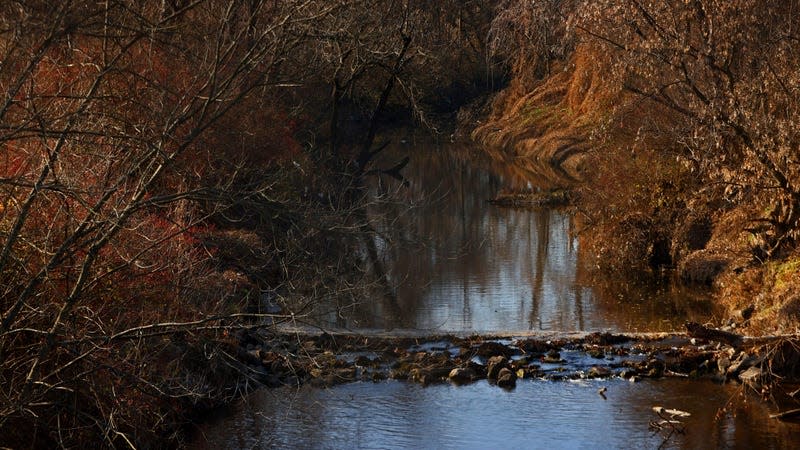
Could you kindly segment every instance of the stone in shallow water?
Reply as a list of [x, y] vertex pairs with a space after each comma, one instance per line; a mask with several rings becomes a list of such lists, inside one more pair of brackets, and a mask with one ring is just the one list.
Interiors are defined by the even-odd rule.
[[499, 376], [500, 371], [504, 368], [507, 368], [509, 364], [507, 358], [503, 356], [496, 356], [491, 358], [490, 358], [487, 364], [487, 378], [490, 380], [496, 380]]
[[476, 379], [476, 374], [474, 370], [470, 368], [459, 367], [451, 370], [447, 378], [452, 382], [456, 384], [465, 384], [471, 382]]
[[630, 341], [630, 337], [623, 335], [616, 335], [606, 332], [604, 333], [596, 332], [586, 336], [585, 341], [587, 344], [600, 345], [604, 346], [613, 345], [624, 343]]
[[347, 368], [343, 368], [335, 370], [335, 375], [339, 380], [344, 381], [351, 381], [355, 380], [356, 376], [356, 371], [355, 367], [349, 367]]
[[508, 368], [504, 366], [500, 371], [498, 375], [497, 382], [497, 386], [504, 388], [512, 388], [516, 386], [516, 381], [517, 377], [515, 373]]
[[491, 357], [501, 355], [501, 356], [510, 357], [514, 352], [512, 349], [500, 343], [491, 341], [487, 341], [480, 344], [477, 349], [477, 355], [484, 357]]
[[359, 355], [355, 360], [354, 363], [358, 366], [367, 367], [374, 366], [373, 361], [368, 357], [363, 355]]
[[516, 343], [517, 347], [526, 353], [533, 355], [540, 355], [545, 353], [549, 350], [552, 349], [552, 345], [544, 341], [539, 340], [535, 339], [527, 339]]
[[608, 377], [611, 375], [611, 371], [608, 367], [594, 366], [590, 369], [588, 374], [589, 378], [601, 378]]
[[587, 354], [593, 358], [598, 359], [602, 359], [605, 357], [605, 353], [603, 349], [599, 348], [591, 348], [587, 350]]
[[560, 353], [557, 350], [553, 349], [549, 351], [548, 351], [546, 355], [542, 358], [542, 361], [548, 363], [562, 363], [565, 361], [561, 359], [561, 357]]
[[524, 356], [520, 358], [512, 361], [509, 363], [515, 368], [523, 368], [529, 365], [530, 363], [530, 359], [526, 356]]

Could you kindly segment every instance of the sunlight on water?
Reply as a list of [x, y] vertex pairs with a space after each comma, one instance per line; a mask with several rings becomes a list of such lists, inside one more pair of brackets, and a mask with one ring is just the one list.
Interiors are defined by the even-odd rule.
[[[666, 448], [791, 448], [791, 442], [800, 442], [800, 428], [774, 422], [768, 429], [762, 429], [766, 406], [746, 402], [735, 387], [701, 382], [690, 383], [666, 380], [636, 384], [617, 379], [568, 382], [528, 381], [519, 383], [514, 391], [505, 391], [484, 382], [458, 387], [447, 384], [427, 387], [399, 382], [347, 384], [330, 390], [306, 389], [261, 390], [223, 420], [205, 428], [206, 440], [195, 447], [240, 449], [261, 448], [458, 449], [516, 448], [573, 449], [639, 449], [658, 448], [665, 440], [648, 429], [649, 422], [657, 418], [651, 408], [655, 405], [682, 409], [693, 415], [685, 421], [687, 433], [670, 440]], [[608, 388], [605, 400], [596, 392], [601, 385]]]

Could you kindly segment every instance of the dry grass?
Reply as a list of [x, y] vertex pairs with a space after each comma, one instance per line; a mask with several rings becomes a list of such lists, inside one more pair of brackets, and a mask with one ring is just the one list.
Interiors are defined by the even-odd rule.
[[[753, 304], [756, 312], [750, 321], [750, 333], [797, 332], [800, 323], [800, 257], [798, 251], [797, 172], [781, 152], [797, 153], [796, 132], [782, 138], [797, 103], [785, 86], [797, 84], [792, 64], [777, 65], [770, 76], [782, 81], [763, 92], [765, 75], [751, 69], [761, 67], [754, 63], [733, 72], [741, 81], [729, 86], [726, 77], [716, 78], [703, 61], [681, 48], [673, 48], [676, 41], [643, 25], [642, 10], [608, 2], [588, 2], [580, 4], [534, 2], [543, 12], [524, 2], [510, 2], [514, 9], [501, 20], [502, 30], [520, 28], [543, 37], [556, 37], [561, 50], [549, 56], [540, 38], [514, 42], [511, 85], [495, 99], [490, 121], [474, 130], [473, 137], [539, 180], [582, 180], [577, 199], [583, 251], [592, 254], [595, 267], [608, 270], [637, 270], [657, 266], [676, 266], [685, 282], [714, 285], [720, 303], [729, 310], [731, 316]], [[741, 29], [741, 22], [777, 23], [794, 20], [777, 4], [767, 7], [749, 3], [752, 14], [742, 15], [736, 6], [713, 12], [719, 24], [731, 25], [730, 31]], [[761, 35], [718, 34], [719, 40], [735, 46], [738, 39], [754, 39], [748, 49], [753, 60], [777, 60], [768, 53], [780, 49], [790, 62], [799, 52], [793, 44], [785, 48], [761, 42], [771, 31], [768, 26]], [[686, 20], [693, 21], [693, 5], [679, 3], [665, 5], [653, 18], [661, 26], [673, 27], [671, 12], [680, 12]], [[707, 102], [688, 86], [706, 88], [737, 101]], [[674, 29], [689, 42], [703, 37], [692, 22]], [[732, 115], [724, 109], [727, 104], [737, 104], [738, 129], [725, 121]], [[569, 18], [567, 27], [547, 14], [555, 12]], [[675, 55], [683, 64], [664, 64], [664, 54]]]
[[540, 165], [551, 165], [559, 168], [570, 177], [577, 179], [583, 178], [584, 160], [589, 148], [589, 137], [593, 127], [607, 115], [616, 92], [604, 76], [603, 68], [597, 64], [595, 54], [599, 49], [588, 44], [579, 45], [568, 61], [552, 61], [546, 78], [529, 87], [527, 81], [513, 82], [507, 90], [497, 97], [493, 105], [494, 113], [487, 123], [477, 128], [472, 135], [474, 139], [490, 147], [501, 149], [509, 155], [528, 161], [535, 161]]
[[718, 301], [727, 308], [731, 317], [736, 317], [736, 312], [751, 304], [755, 306], [755, 313], [748, 323], [747, 333], [754, 335], [791, 334], [800, 332], [800, 271], [797, 256], [777, 262], [753, 265], [740, 271], [728, 271], [719, 277], [717, 284], [719, 288]]

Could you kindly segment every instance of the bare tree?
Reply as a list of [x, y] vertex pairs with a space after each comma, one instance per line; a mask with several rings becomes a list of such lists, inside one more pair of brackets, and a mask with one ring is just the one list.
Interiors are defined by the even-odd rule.
[[762, 241], [763, 255], [771, 255], [796, 243], [800, 226], [800, 165], [796, 157], [800, 143], [794, 126], [800, 118], [797, 97], [800, 80], [795, 69], [800, 57], [797, 35], [797, 2], [721, 1], [672, 1], [652, 3], [629, 1], [586, 2], [576, 22], [589, 36], [606, 44], [620, 80], [627, 90], [666, 107], [682, 120], [674, 135], [683, 149], [681, 156], [688, 166], [712, 183], [724, 185], [729, 200], [751, 202], [766, 205], [766, 214], [753, 218], [752, 230]]
[[[282, 282], [301, 293], [305, 306], [337, 289], [336, 295], [357, 295], [346, 274], [359, 264], [347, 250], [370, 241], [363, 178], [383, 173], [399, 178], [404, 161], [388, 168], [374, 167], [378, 125], [388, 105], [401, 99], [421, 113], [415, 79], [432, 56], [426, 31], [438, 19], [440, 39], [468, 36], [459, 27], [478, 13], [484, 2], [464, 2], [453, 12], [426, 2], [379, 0], [198, 0], [158, 2], [69, 0], [62, 2], [33, 1], [0, 3], [0, 142], [0, 432], [11, 444], [28, 445], [31, 434], [39, 446], [69, 446], [100, 435], [104, 446], [134, 446], [165, 437], [188, 406], [211, 404], [236, 393], [232, 379], [242, 379], [232, 332], [274, 315], [248, 312], [263, 287]], [[293, 119], [314, 114], [303, 94], [315, 94], [322, 85], [330, 95], [328, 154], [319, 158], [314, 138], [301, 145], [294, 136], [301, 128]], [[344, 144], [340, 107], [345, 103], [360, 105], [367, 119], [362, 137]], [[309, 119], [308, 134], [317, 131]]]
[[[222, 318], [234, 319], [239, 311], [221, 301], [195, 302], [181, 295], [184, 287], [210, 273], [197, 241], [204, 217], [215, 212], [220, 193], [230, 191], [231, 185], [206, 186], [190, 175], [191, 161], [204, 153], [198, 145], [220, 119], [258, 91], [281, 83], [276, 70], [301, 39], [289, 29], [314, 17], [306, 2], [175, 1], [169, 5], [122, 0], [78, 1], [6, 3], [0, 7], [0, 84], [5, 94], [0, 105], [0, 142], [2, 150], [0, 233], [0, 275], [3, 281], [0, 309], [0, 379], [4, 387], [0, 405], [0, 431], [24, 443], [36, 432], [38, 442], [68, 446], [87, 436], [103, 436], [106, 445], [132, 444], [171, 426], [170, 421], [147, 423], [165, 412], [153, 399], [160, 397], [196, 402], [208, 398], [210, 389], [201, 372], [159, 363], [180, 348], [158, 337], [201, 328], [225, 330]], [[255, 186], [247, 196], [264, 195], [264, 186]]]

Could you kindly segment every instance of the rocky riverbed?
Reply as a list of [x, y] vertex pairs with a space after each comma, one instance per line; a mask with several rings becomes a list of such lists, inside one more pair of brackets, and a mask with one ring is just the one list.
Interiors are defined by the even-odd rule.
[[576, 337], [555, 338], [543, 337], [470, 336], [464, 337], [450, 335], [415, 337], [372, 336], [338, 333], [282, 333], [248, 332], [240, 335], [239, 358], [246, 363], [253, 379], [268, 386], [308, 384], [323, 387], [357, 381], [405, 380], [425, 385], [450, 382], [456, 385], [486, 381], [503, 389], [513, 389], [520, 380], [529, 379], [561, 380], [618, 377], [634, 382], [644, 379], [675, 377], [690, 379], [711, 379], [721, 382], [737, 382], [764, 397], [779, 398], [790, 408], [800, 407], [792, 381], [796, 381], [800, 359], [797, 342], [790, 339], [772, 339], [767, 342], [746, 339], [733, 345], [683, 334], [664, 334], [637, 336], [597, 333]]

